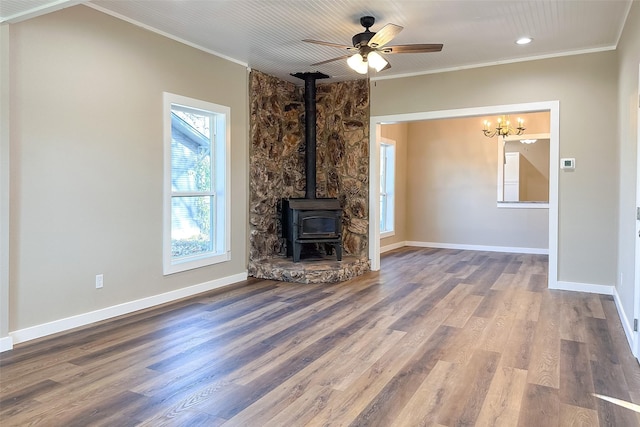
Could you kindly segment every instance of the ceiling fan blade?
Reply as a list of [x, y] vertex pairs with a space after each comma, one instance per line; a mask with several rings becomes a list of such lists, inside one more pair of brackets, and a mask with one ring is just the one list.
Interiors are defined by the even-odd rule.
[[406, 53], [420, 53], [439, 52], [443, 49], [443, 44], [413, 44], [409, 45], [388, 46], [379, 50], [385, 54]]
[[320, 65], [336, 61], [344, 59], [349, 58], [350, 55], [344, 55], [339, 57], [338, 57], [323, 61], [312, 64], [310, 65], [313, 66]]
[[354, 50], [355, 49], [353, 46], [349, 46], [335, 43], [328, 42], [315, 40], [311, 39], [304, 39], [303, 42], [312, 43], [326, 46], [333, 47], [350, 50]]
[[373, 48], [377, 48], [381, 47], [385, 45], [393, 39], [399, 32], [403, 30], [403, 27], [393, 24], [386, 24], [382, 29], [375, 33], [375, 35], [369, 40], [368, 45]]
[[391, 65], [389, 61], [387, 59], [387, 65], [379, 71], [381, 72], [391, 68]]

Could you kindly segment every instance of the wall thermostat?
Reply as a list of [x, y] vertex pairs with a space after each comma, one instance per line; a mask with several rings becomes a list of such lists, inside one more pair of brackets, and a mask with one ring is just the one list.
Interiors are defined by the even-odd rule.
[[560, 163], [560, 168], [563, 169], [570, 170], [574, 170], [575, 168], [575, 158], [562, 158]]

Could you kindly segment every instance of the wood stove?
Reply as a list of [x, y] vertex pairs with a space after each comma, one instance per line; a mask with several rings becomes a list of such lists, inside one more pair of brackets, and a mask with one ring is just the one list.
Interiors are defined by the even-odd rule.
[[342, 260], [342, 240], [341, 225], [342, 209], [338, 199], [328, 198], [316, 198], [316, 93], [315, 80], [330, 77], [318, 72], [314, 73], [297, 73], [292, 75], [305, 81], [305, 91], [304, 95], [305, 105], [305, 175], [306, 181], [305, 198], [295, 198], [283, 199], [282, 208], [282, 214], [283, 236], [286, 240], [287, 256], [292, 256], [294, 262], [299, 262], [303, 243], [324, 244], [329, 255], [335, 249], [338, 262]]
[[302, 244], [317, 243], [324, 244], [328, 255], [335, 249], [338, 262], [342, 260], [342, 245], [341, 222], [342, 210], [338, 199], [283, 199], [283, 206], [282, 211], [284, 236], [287, 241], [287, 256], [293, 256], [293, 262], [300, 262]]

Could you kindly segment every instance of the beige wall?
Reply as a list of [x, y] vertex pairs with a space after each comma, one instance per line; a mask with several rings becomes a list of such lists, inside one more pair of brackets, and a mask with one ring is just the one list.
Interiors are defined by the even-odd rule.
[[617, 175], [619, 182], [618, 226], [617, 232], [618, 240], [617, 252], [618, 256], [618, 271], [616, 286], [628, 324], [632, 324], [634, 316], [634, 262], [635, 248], [637, 238], [635, 230], [636, 224], [636, 183], [638, 139], [638, 69], [640, 65], [640, 2], [635, 1], [632, 5], [618, 48], [618, 56], [617, 61], [619, 86], [617, 91], [619, 135], [620, 140], [618, 160], [620, 167]]
[[445, 244], [548, 249], [548, 209], [514, 209], [497, 207], [498, 138], [486, 138], [481, 131], [483, 121], [491, 117], [469, 117], [415, 122], [409, 123], [409, 140], [407, 158], [407, 240]]
[[380, 244], [381, 248], [403, 242], [408, 240], [406, 232], [407, 227], [406, 220], [407, 190], [407, 165], [408, 123], [401, 123], [397, 124], [381, 125], [381, 137], [396, 141], [395, 192], [394, 223], [395, 232], [393, 236], [380, 239]]
[[617, 216], [618, 194], [611, 190], [618, 187], [618, 152], [614, 137], [604, 141], [601, 133], [593, 132], [593, 123], [615, 123], [617, 116], [617, 54], [613, 51], [502, 65], [445, 73], [376, 81], [372, 88], [371, 116], [394, 115], [408, 113], [559, 100], [560, 107], [560, 157], [576, 157], [577, 169], [571, 173], [559, 173], [559, 203], [558, 276], [561, 281], [607, 285], [615, 284], [617, 251]]
[[9, 219], [9, 189], [10, 175], [9, 168], [10, 140], [9, 136], [10, 120], [9, 97], [10, 93], [9, 66], [9, 25], [0, 25], [0, 351], [10, 346], [8, 342], [9, 328], [9, 232], [10, 228]]
[[[248, 128], [248, 81], [245, 67], [210, 55], [83, 6], [77, 6], [11, 26], [11, 149], [10, 330], [16, 330], [246, 272]], [[231, 107], [231, 261], [169, 276], [162, 275], [163, 148], [162, 121], [162, 91], [179, 94]], [[104, 289], [96, 290], [94, 284], [97, 273], [104, 273]]]

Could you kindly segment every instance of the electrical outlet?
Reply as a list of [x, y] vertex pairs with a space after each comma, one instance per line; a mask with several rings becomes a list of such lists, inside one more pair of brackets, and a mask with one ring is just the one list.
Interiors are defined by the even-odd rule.
[[104, 288], [103, 287], [103, 274], [97, 274], [95, 280], [95, 285], [96, 289]]

